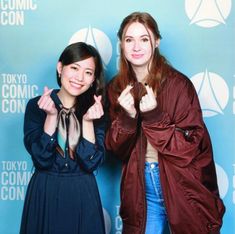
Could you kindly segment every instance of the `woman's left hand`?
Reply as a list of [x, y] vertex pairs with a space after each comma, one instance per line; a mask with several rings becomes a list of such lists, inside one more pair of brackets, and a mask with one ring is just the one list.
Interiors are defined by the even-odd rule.
[[104, 114], [103, 107], [101, 101], [102, 97], [101, 95], [97, 97], [95, 94], [94, 97], [95, 103], [88, 109], [87, 113], [83, 116], [83, 120], [90, 121], [94, 120], [95, 119], [100, 119], [103, 115]]
[[145, 112], [150, 111], [157, 107], [157, 103], [155, 94], [154, 93], [152, 88], [147, 85], [145, 86], [146, 88], [147, 94], [142, 97], [140, 102], [139, 107], [141, 112]]

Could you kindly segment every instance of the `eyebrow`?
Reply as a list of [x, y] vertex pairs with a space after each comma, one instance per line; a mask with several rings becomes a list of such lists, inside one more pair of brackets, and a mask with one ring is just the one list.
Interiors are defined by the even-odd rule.
[[[95, 71], [95, 69], [87, 67], [84, 68], [87, 70], [89, 70], [93, 72]], [[79, 64], [77, 62], [73, 63], [73, 64], [79, 67], [81, 67], [80, 64]]]
[[[151, 37], [147, 34], [144, 34], [139, 37]], [[133, 36], [125, 35], [125, 39], [127, 37], [133, 38]]]

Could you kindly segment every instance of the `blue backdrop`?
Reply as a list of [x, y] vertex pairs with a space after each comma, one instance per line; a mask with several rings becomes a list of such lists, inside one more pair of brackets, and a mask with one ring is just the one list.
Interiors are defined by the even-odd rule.
[[[193, 82], [198, 93], [205, 121], [210, 133], [213, 143], [217, 174], [221, 196], [227, 208], [222, 229], [222, 234], [235, 234], [235, 226], [234, 222], [235, 212], [235, 135], [234, 127], [235, 121], [235, 15], [234, 0], [180, 0], [176, 1], [168, 0], [123, 0], [109, 1], [103, 0], [95, 1], [68, 0], [64, 1], [50, 0], [46, 1], [38, 0], [0, 0], [0, 77], [1, 99], [0, 113], [1, 117], [0, 126], [0, 225], [0, 234], [18, 234], [21, 215], [26, 189], [32, 170], [32, 162], [23, 145], [23, 118], [26, 104], [29, 99], [42, 93], [45, 85], [56, 88], [55, 72], [57, 60], [64, 47], [74, 41], [85, 41], [95, 46], [101, 54], [105, 68], [106, 80], [110, 80], [117, 71], [119, 53], [116, 33], [123, 18], [133, 11], [146, 11], [153, 15], [157, 21], [163, 38], [160, 45], [161, 53], [165, 55], [172, 65], [188, 76]], [[105, 163], [97, 173], [97, 178], [103, 203], [107, 234], [116, 234], [121, 233], [122, 225], [118, 212], [120, 203], [119, 197], [120, 163], [109, 154]]]

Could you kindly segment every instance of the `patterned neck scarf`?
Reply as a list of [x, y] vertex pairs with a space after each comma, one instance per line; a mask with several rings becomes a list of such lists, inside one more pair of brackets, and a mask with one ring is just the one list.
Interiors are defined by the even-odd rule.
[[58, 115], [58, 133], [57, 137], [58, 143], [57, 151], [59, 152], [61, 156], [65, 157], [65, 151], [68, 151], [69, 157], [74, 160], [75, 156], [75, 147], [77, 146], [80, 136], [81, 133], [80, 126], [79, 122], [75, 114], [75, 108], [71, 108], [69, 109], [62, 107]]

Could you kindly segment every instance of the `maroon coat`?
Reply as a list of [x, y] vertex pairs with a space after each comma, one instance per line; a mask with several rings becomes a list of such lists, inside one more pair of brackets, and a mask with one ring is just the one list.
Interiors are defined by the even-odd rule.
[[[145, 232], [146, 210], [144, 168], [147, 139], [158, 152], [161, 184], [169, 223], [172, 234], [218, 234], [222, 223], [222, 219], [225, 209], [222, 201], [219, 197], [217, 182], [210, 138], [207, 130], [202, 118], [202, 114], [198, 98], [192, 83], [189, 79], [177, 71], [172, 70], [169, 76], [163, 83], [157, 97], [158, 108], [146, 113], [139, 113], [135, 119], [130, 117], [122, 110], [116, 115], [111, 115], [111, 124], [107, 132], [106, 139], [106, 147], [116, 155], [123, 161], [123, 165], [121, 185], [121, 203], [120, 212], [123, 222], [123, 234], [142, 234]], [[111, 114], [113, 111], [113, 98], [112, 84], [108, 89], [108, 96], [111, 103], [110, 108]]]

